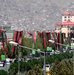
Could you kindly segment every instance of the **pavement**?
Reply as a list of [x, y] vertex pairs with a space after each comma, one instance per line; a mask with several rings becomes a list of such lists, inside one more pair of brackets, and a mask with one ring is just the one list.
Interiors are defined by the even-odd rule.
[[8, 71], [8, 70], [10, 66], [10, 64], [5, 64], [5, 66], [4, 67], [0, 67], [0, 70], [3, 70]]

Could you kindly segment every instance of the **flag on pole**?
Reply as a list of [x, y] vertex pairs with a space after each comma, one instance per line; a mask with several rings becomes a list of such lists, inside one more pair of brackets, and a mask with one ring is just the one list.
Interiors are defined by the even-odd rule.
[[38, 32], [38, 37], [41, 37], [41, 32]]
[[19, 52], [19, 57], [22, 58], [22, 54], [23, 56], [22, 52]]
[[44, 50], [46, 47], [46, 34], [47, 33], [43, 32], [42, 33], [43, 44]]
[[[14, 34], [13, 41], [19, 43], [17, 44], [21, 44], [23, 35], [23, 31], [15, 31]], [[15, 49], [14, 45], [12, 48], [12, 53], [14, 53]]]
[[36, 51], [34, 50], [32, 50], [32, 54], [35, 55], [36, 53]]
[[68, 43], [66, 46], [66, 50], [67, 49], [70, 47]]
[[[60, 43], [60, 37], [61, 39], [60, 35], [60, 31], [58, 34], [58, 42], [57, 43]], [[60, 45], [58, 44], [58, 48], [60, 48]]]
[[18, 34], [18, 38], [17, 36], [18, 42], [17, 40], [18, 44], [20, 44], [22, 43], [23, 34], [23, 31], [19, 31]]
[[33, 50], [35, 46], [34, 47], [34, 42], [32, 45]]
[[[16, 37], [17, 39], [17, 31], [14, 31], [14, 35], [13, 40], [15, 42], [17, 41]], [[15, 49], [14, 45], [13, 47], [12, 45], [12, 53], [14, 53]]]
[[36, 49], [38, 50], [36, 51], [40, 53], [41, 50], [40, 49]]
[[54, 39], [54, 32], [51, 32], [51, 39], [55, 40]]
[[52, 51], [52, 47], [47, 47], [47, 51]]
[[68, 40], [69, 46], [71, 44], [71, 40], [70, 33], [68, 33]]
[[63, 43], [65, 43], [66, 35], [67, 34], [63, 33]]
[[6, 60], [6, 56], [5, 55], [1, 55], [1, 60], [4, 61]]
[[36, 43], [36, 32], [34, 30], [33, 35], [33, 39], [35, 45]]
[[51, 33], [49, 32], [45, 34], [47, 34], [47, 40], [48, 46], [50, 46], [50, 42], [49, 41], [51, 38]]

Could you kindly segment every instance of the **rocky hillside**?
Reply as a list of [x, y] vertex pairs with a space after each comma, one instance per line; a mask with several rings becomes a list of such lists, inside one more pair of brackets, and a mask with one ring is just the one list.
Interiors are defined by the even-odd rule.
[[[14, 28], [18, 29], [21, 29], [28, 30], [26, 29], [31, 30], [42, 30], [40, 31], [45, 30], [53, 30], [55, 28], [55, 24], [58, 23], [62, 22], [61, 21], [61, 14], [65, 11], [69, 11], [67, 10], [72, 11], [74, 11], [74, 0], [0, 0], [0, 25], [3, 25], [14, 26], [12, 27], [17, 26]], [[19, 28], [18, 27], [19, 25]]]

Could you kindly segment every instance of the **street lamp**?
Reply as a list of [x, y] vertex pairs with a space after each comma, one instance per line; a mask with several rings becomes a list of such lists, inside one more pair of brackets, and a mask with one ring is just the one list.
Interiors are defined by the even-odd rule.
[[[14, 42], [15, 41], [10, 41], [9, 44], [13, 45], [18, 47], [19, 46], [18, 43]], [[20, 67], [19, 58], [19, 49], [18, 51], [18, 74], [20, 74], [19, 69], [20, 71]]]
[[[49, 40], [49, 42], [59, 44], [57, 45], [67, 46], [65, 44], [57, 43], [53, 40]], [[71, 47], [70, 45], [69, 47]]]
[[[22, 47], [20, 48], [25, 48], [31, 50], [32, 52], [33, 48], [31, 48], [24, 46], [20, 45], [17, 43], [13, 41], [8, 42], [12, 45]], [[44, 75], [46, 75], [46, 60], [45, 55], [46, 53], [42, 51], [39, 51], [44, 54]], [[19, 64], [18, 66], [18, 74], [19, 72]], [[39, 50], [34, 50], [37, 51]], [[18, 53], [19, 55], [19, 50]], [[18, 57], [19, 59], [19, 56]]]
[[[49, 42], [58, 44], [63, 46], [67, 46], [65, 44], [57, 43], [53, 40], [49, 40]], [[73, 69], [74, 71], [74, 49], [73, 47]], [[73, 75], [74, 75], [74, 72], [73, 70], [73, 73]], [[69, 46], [70, 48], [72, 47], [70, 46]], [[74, 40], [74, 39], [73, 38], [73, 40]]]

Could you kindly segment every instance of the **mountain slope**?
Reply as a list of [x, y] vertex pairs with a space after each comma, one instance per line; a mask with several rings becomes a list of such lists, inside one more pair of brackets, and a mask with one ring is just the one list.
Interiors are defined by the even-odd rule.
[[7, 25], [16, 26], [16, 27], [20, 26], [19, 29], [21, 28], [31, 30], [41, 30], [41, 31], [45, 29], [46, 30], [52, 30], [56, 27], [54, 27], [56, 23], [61, 23], [61, 16], [62, 16], [61, 14], [65, 11], [67, 10], [72, 11], [74, 10], [74, 1], [72, 0], [59, 0], [61, 1], [57, 0], [0, 0], [0, 25]]

